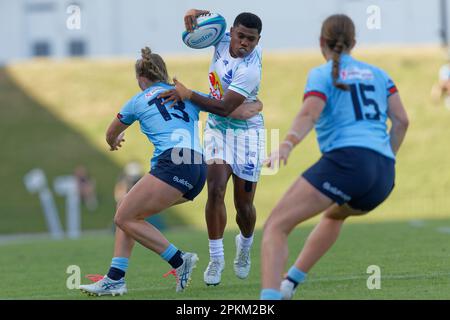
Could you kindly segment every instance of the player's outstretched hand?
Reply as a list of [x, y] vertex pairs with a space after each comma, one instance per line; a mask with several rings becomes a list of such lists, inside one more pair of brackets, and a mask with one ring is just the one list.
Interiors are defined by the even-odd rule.
[[208, 14], [211, 12], [207, 10], [189, 9], [186, 13], [184, 17], [184, 20], [186, 31], [191, 32], [197, 27], [197, 17], [198, 17], [204, 14]]
[[289, 145], [282, 143], [279, 148], [279, 149], [271, 153], [269, 157], [264, 161], [264, 165], [265, 165], [271, 169], [274, 169], [279, 167], [282, 161], [284, 165], [287, 165], [287, 160], [289, 156], [292, 149], [293, 148]]
[[114, 151], [117, 150], [122, 147], [122, 142], [125, 142], [124, 135], [125, 133], [123, 132], [121, 133], [120, 133], [118, 137], [117, 137], [115, 142], [113, 143], [115, 144], [110, 145], [110, 151]]

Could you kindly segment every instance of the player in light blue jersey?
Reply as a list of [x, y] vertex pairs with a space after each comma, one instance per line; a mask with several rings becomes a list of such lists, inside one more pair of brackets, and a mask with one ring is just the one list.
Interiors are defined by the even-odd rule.
[[[262, 284], [261, 299], [291, 299], [298, 285], [305, 281], [307, 273], [335, 242], [345, 219], [350, 216], [364, 214], [374, 209], [386, 199], [394, 187], [395, 173], [395, 157], [405, 136], [408, 125], [408, 118], [394, 83], [385, 72], [378, 68], [354, 59], [350, 53], [355, 44], [355, 28], [351, 19], [344, 15], [333, 15], [326, 19], [322, 26], [320, 46], [327, 63], [311, 70], [308, 77], [302, 108], [278, 151], [272, 154], [266, 163], [271, 167], [283, 161], [285, 165], [292, 149], [315, 127], [322, 156], [320, 160], [302, 174], [291, 187], [273, 210], [265, 225], [262, 243], [261, 259], [262, 267]], [[324, 211], [321, 221], [309, 235], [302, 251], [284, 279], [282, 277], [288, 256], [287, 238], [294, 226]], [[389, 117], [392, 125], [389, 134], [386, 122]]]
[[[107, 130], [106, 139], [112, 151], [118, 150], [122, 144], [125, 130], [137, 120], [141, 129], [155, 148], [151, 163], [151, 171], [137, 182], [118, 205], [114, 221], [117, 227], [113, 259], [108, 274], [99, 281], [89, 285], [79, 286], [82, 291], [92, 295], [121, 295], [127, 292], [124, 278], [128, 267], [128, 261], [136, 241], [158, 254], [171, 265], [177, 281], [176, 292], [182, 291], [186, 288], [197, 260], [196, 253], [183, 252], [168, 241], [159, 230], [145, 220], [148, 217], [163, 211], [171, 206], [193, 199], [201, 192], [206, 180], [206, 167], [199, 139], [198, 130], [199, 108], [189, 101], [175, 103], [169, 107], [163, 105], [164, 99], [158, 98], [158, 94], [173, 88], [168, 82], [168, 75], [165, 63], [159, 55], [155, 54], [148, 48], [142, 49], [142, 59], [137, 60], [135, 68], [137, 81], [142, 91], [127, 102]], [[244, 116], [247, 112], [247, 106], [239, 106], [235, 112], [236, 116]], [[259, 108], [259, 104], [251, 104], [250, 109]]]
[[171, 206], [193, 199], [200, 193], [206, 181], [206, 165], [203, 159], [202, 150], [196, 130], [199, 110], [196, 106], [188, 102], [175, 104], [171, 110], [162, 105], [162, 99], [158, 99], [157, 95], [171, 87], [168, 83], [168, 76], [164, 60], [147, 47], [142, 50], [142, 58], [136, 62], [136, 76], [142, 92], [134, 96], [122, 109], [107, 130], [106, 139], [111, 151], [117, 150], [122, 146], [124, 131], [136, 121], [140, 122], [141, 130], [155, 147], [150, 173], [141, 178], [118, 205], [114, 221], [117, 227], [114, 255], [108, 274], [99, 281], [89, 285], [81, 285], [79, 289], [91, 295], [121, 295], [127, 292], [124, 276], [128, 267], [128, 263], [135, 241], [157, 253], [172, 266], [177, 280], [176, 291], [183, 291], [187, 285], [198, 258], [195, 253], [183, 252], [168, 241], [159, 230], [145, 220], [149, 216], [159, 213]]

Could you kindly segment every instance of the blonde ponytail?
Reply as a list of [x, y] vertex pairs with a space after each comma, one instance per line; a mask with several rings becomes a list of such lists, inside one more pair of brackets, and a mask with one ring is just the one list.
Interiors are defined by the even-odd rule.
[[137, 60], [135, 66], [136, 73], [138, 76], [142, 76], [152, 81], [159, 81], [168, 83], [169, 79], [167, 71], [166, 65], [162, 57], [157, 54], [153, 53], [149, 47], [144, 47], [146, 48], [141, 49], [141, 57], [143, 58]]

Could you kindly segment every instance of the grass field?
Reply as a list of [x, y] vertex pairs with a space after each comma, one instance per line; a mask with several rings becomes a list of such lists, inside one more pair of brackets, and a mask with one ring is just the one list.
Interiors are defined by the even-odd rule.
[[[132, 60], [82, 60], [56, 61], [39, 60], [12, 65], [0, 71], [0, 132], [4, 138], [0, 155], [0, 193], [5, 195], [0, 203], [0, 234], [23, 232], [41, 232], [46, 230], [37, 195], [28, 194], [21, 179], [32, 168], [41, 166], [47, 173], [50, 184], [55, 176], [71, 173], [77, 164], [85, 164], [97, 182], [101, 206], [94, 214], [83, 211], [83, 229], [103, 229], [111, 226], [114, 207], [112, 191], [115, 180], [124, 164], [129, 160], [138, 159], [147, 168], [152, 149], [136, 125], [130, 128], [124, 148], [115, 154], [109, 152], [103, 139], [106, 127], [125, 101], [138, 91], [134, 78]], [[446, 152], [450, 130], [450, 112], [443, 107], [433, 106], [429, 98], [431, 86], [437, 80], [437, 72], [442, 62], [442, 52], [437, 49], [414, 49], [356, 50], [355, 56], [386, 69], [397, 84], [411, 120], [411, 125], [404, 145], [398, 157], [396, 188], [389, 200], [369, 216], [362, 218], [357, 222], [392, 221], [419, 218], [445, 219], [450, 217], [450, 201], [447, 191], [450, 187], [450, 153]], [[280, 130], [281, 137], [285, 134], [299, 107], [307, 73], [310, 68], [323, 62], [318, 52], [305, 54], [268, 54], [264, 56], [263, 78], [260, 97], [264, 103], [264, 114], [267, 128]], [[320, 156], [313, 134], [291, 156], [289, 166], [272, 175], [262, 176], [255, 199], [259, 217], [257, 224], [259, 228], [280, 197], [297, 176]], [[166, 59], [171, 76], [175, 75], [188, 86], [207, 91], [208, 55], [183, 59], [171, 57]], [[169, 211], [169, 222], [194, 226], [201, 229], [205, 227], [203, 215], [206, 193], [205, 189], [195, 202]], [[230, 227], [236, 228], [231, 189], [227, 196]], [[64, 199], [56, 196], [61, 215], [64, 210]]]
[[[344, 227], [341, 237], [331, 250], [308, 275], [308, 280], [296, 294], [295, 299], [450, 299], [450, 249], [449, 244], [450, 220], [437, 220], [414, 224], [407, 222], [364, 224], [350, 224]], [[112, 236], [87, 236], [80, 241], [52, 241], [44, 240], [19, 244], [0, 245], [0, 257], [8, 257], [2, 260], [0, 299], [108, 299], [113, 297], [92, 298], [82, 294], [77, 290], [66, 289], [66, 281], [69, 276], [66, 272], [68, 265], [78, 265], [81, 269], [82, 283], [90, 283], [83, 277], [87, 274], [105, 273], [109, 266], [113, 244]], [[138, 245], [133, 254], [127, 276], [128, 294], [119, 299], [210, 299], [217, 300], [258, 299], [260, 283], [260, 259], [259, 254], [260, 232], [257, 233], [252, 254], [252, 270], [248, 279], [242, 280], [235, 277], [232, 268], [232, 261], [234, 257], [234, 232], [226, 233], [225, 238], [226, 268], [223, 274], [222, 284], [216, 287], [207, 287], [203, 282], [203, 272], [208, 262], [207, 234], [203, 231], [183, 229], [166, 232], [168, 238], [183, 249], [197, 252], [200, 258], [191, 284], [185, 292], [180, 294], [175, 293], [175, 283], [173, 278], [162, 278], [163, 274], [169, 270], [169, 265], [156, 255]], [[290, 238], [290, 264], [295, 256], [312, 227], [297, 228]], [[369, 290], [366, 285], [368, 277], [367, 269], [371, 264], [381, 267], [381, 290]]]

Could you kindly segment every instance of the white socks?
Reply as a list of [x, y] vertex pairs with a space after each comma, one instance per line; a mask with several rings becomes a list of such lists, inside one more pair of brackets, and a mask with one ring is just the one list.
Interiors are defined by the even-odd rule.
[[219, 239], [211, 240], [209, 240], [209, 244], [210, 260], [215, 260], [219, 259], [220, 260], [224, 260], [224, 255], [223, 238]]
[[245, 238], [240, 232], [239, 239], [239, 241], [242, 247], [249, 248], [250, 248], [253, 242], [253, 233], [249, 238]]
[[[209, 246], [210, 260], [215, 260], [219, 259], [220, 260], [224, 260], [224, 253], [223, 238], [219, 239], [217, 239], [213, 240], [209, 239]], [[252, 234], [249, 238], [245, 238], [242, 234], [239, 234], [239, 242], [242, 247], [247, 249], [251, 247], [253, 242], [253, 236]]]

